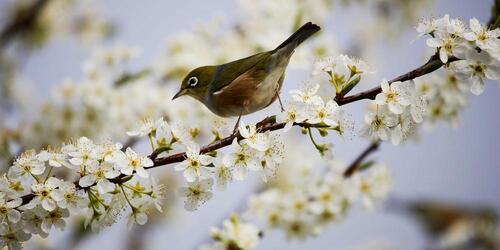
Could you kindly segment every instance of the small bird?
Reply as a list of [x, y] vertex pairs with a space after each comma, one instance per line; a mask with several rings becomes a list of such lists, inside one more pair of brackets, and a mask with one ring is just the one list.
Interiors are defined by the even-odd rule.
[[176, 93], [172, 100], [184, 95], [190, 96], [201, 102], [210, 110], [217, 115], [224, 117], [239, 117], [235, 127], [235, 131], [242, 115], [250, 114], [265, 108], [271, 104], [277, 99], [279, 99], [282, 111], [283, 107], [279, 95], [285, 76], [286, 68], [294, 51], [301, 43], [320, 30], [318, 25], [308, 22], [302, 26], [293, 34], [276, 48], [273, 50], [256, 54], [245, 58], [219, 65], [204, 66], [194, 69], [183, 79], [180, 90]]

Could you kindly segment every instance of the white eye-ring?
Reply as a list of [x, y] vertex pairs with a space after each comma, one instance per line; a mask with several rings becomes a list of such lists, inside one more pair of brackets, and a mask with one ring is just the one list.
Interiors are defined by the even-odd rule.
[[192, 87], [196, 86], [198, 82], [198, 78], [196, 77], [190, 77], [188, 80], [188, 84], [191, 88]]

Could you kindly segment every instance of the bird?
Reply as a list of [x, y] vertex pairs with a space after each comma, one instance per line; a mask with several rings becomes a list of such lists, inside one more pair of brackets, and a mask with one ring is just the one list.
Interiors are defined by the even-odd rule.
[[278, 99], [280, 103], [281, 110], [285, 111], [279, 95], [284, 81], [286, 70], [291, 57], [298, 46], [307, 39], [320, 30], [319, 26], [311, 22], [307, 22], [283, 42], [274, 49], [269, 51], [258, 53], [241, 59], [218, 65], [211, 65], [199, 67], [191, 71], [186, 75], [181, 84], [180, 90], [173, 96], [172, 100], [185, 95], [192, 97], [205, 105], [210, 111], [219, 116], [224, 117], [238, 117], [233, 133], [236, 132], [241, 116], [250, 114], [266, 108]]

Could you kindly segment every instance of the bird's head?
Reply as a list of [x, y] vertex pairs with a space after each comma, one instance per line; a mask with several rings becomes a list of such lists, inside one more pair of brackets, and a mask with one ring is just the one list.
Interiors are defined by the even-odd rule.
[[184, 95], [190, 96], [202, 102], [203, 102], [207, 95], [208, 94], [209, 86], [213, 80], [214, 74], [215, 74], [216, 66], [204, 66], [195, 69], [188, 73], [187, 76], [183, 79], [180, 90], [176, 93], [172, 100]]

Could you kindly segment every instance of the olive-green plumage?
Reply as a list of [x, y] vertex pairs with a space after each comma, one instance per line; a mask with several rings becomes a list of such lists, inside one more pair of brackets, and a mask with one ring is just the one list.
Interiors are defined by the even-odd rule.
[[237, 116], [249, 114], [260, 110], [268, 106], [278, 98], [285, 75], [286, 68], [295, 49], [299, 45], [305, 40], [315, 33], [320, 30], [320, 27], [309, 22], [305, 24], [286, 40], [275, 49], [267, 52], [260, 53], [241, 59], [220, 65], [208, 66], [199, 67], [190, 72], [184, 79], [182, 83], [181, 88], [174, 98], [184, 95], [188, 95], [200, 101], [214, 113], [224, 117]]

